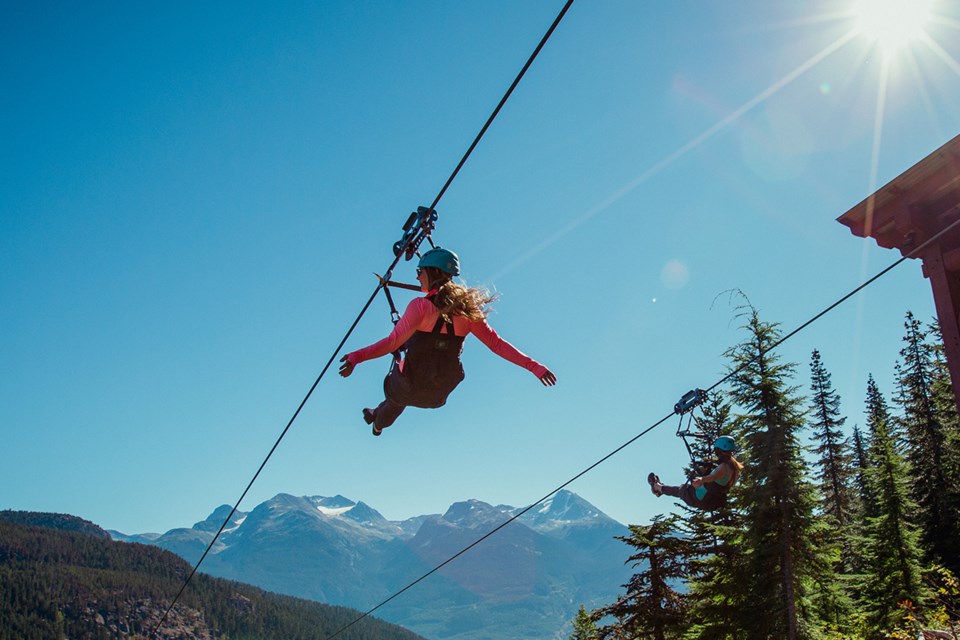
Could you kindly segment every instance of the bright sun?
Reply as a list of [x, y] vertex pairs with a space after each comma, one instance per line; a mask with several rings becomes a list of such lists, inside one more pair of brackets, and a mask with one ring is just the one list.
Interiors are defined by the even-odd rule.
[[856, 0], [853, 9], [857, 24], [858, 31], [865, 36], [875, 40], [885, 54], [892, 54], [912, 40], [923, 34], [925, 25], [931, 17], [933, 0]]

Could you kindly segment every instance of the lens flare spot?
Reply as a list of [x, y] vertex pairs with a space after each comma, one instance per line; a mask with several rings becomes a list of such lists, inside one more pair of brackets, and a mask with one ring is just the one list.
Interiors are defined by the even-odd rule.
[[672, 259], [665, 264], [661, 271], [661, 281], [663, 285], [669, 289], [680, 289], [688, 283], [689, 279], [689, 269], [685, 264], [678, 260]]
[[820, 93], [824, 95], [828, 95], [832, 89], [830, 82], [822, 82], [819, 87]]

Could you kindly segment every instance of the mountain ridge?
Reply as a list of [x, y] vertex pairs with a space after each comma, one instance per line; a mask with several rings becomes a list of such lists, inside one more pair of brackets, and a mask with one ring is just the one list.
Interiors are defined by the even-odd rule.
[[[363, 610], [372, 607], [426, 574], [435, 573], [379, 612], [384, 618], [428, 637], [479, 640], [483, 638], [565, 638], [565, 630], [580, 604], [599, 605], [612, 599], [631, 573], [623, 564], [629, 553], [616, 536], [628, 535], [628, 529], [573, 492], [564, 490], [528, 509], [470, 499], [453, 503], [442, 514], [419, 515], [399, 522], [386, 519], [373, 506], [338, 495], [294, 496], [283, 492], [245, 512], [237, 511], [200, 569], [215, 576], [247, 582], [270, 591]], [[224, 504], [191, 528], [172, 529], [164, 534], [112, 534], [115, 538], [152, 544], [174, 551], [192, 563], [197, 561], [230, 511]], [[437, 568], [468, 547], [473, 547], [454, 561]]]

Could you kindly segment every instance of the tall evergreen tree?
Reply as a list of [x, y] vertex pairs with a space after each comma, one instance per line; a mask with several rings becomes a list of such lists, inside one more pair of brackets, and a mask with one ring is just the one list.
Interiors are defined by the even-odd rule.
[[851, 496], [853, 455], [842, 431], [846, 418], [840, 413], [840, 397], [833, 388], [830, 375], [823, 364], [820, 352], [814, 349], [811, 359], [811, 388], [810, 409], [812, 436], [817, 443], [814, 450], [818, 471], [816, 476], [823, 499], [822, 506], [824, 512], [840, 529], [850, 524], [852, 513]]
[[622, 640], [637, 638], [649, 638], [653, 640], [666, 640], [681, 637], [686, 627], [686, 597], [671, 586], [686, 578], [686, 562], [691, 552], [691, 542], [687, 538], [677, 535], [678, 516], [665, 517], [658, 514], [648, 526], [630, 525], [631, 536], [619, 538], [637, 550], [627, 561], [643, 570], [633, 575], [625, 587], [627, 592], [614, 603], [596, 610], [592, 615], [596, 621], [612, 616], [617, 621], [598, 628], [596, 638]]
[[780, 336], [778, 326], [760, 321], [757, 311], [751, 308], [745, 328], [749, 336], [744, 342], [728, 351], [733, 371], [731, 382], [733, 397], [743, 412], [742, 446], [749, 455], [750, 464], [744, 469], [737, 501], [744, 512], [743, 549], [747, 562], [741, 578], [747, 587], [749, 609], [742, 614], [747, 626], [744, 637], [750, 640], [794, 640], [815, 636], [821, 622], [807, 600], [814, 585], [833, 584], [831, 564], [820, 543], [825, 531], [815, 512], [816, 497], [814, 488], [807, 478], [800, 436], [804, 421], [803, 402], [789, 382], [796, 366], [782, 363], [772, 350]]
[[960, 490], [957, 486], [953, 458], [943, 413], [943, 402], [938, 405], [935, 384], [937, 377], [937, 358], [936, 353], [919, 321], [908, 311], [905, 322], [904, 348], [899, 352], [902, 359], [896, 366], [900, 391], [896, 399], [903, 410], [903, 420], [907, 445], [906, 456], [914, 472], [911, 484], [911, 496], [918, 505], [923, 544], [932, 557], [945, 563], [952, 570], [957, 570], [960, 545], [960, 515], [956, 509], [960, 504]]
[[852, 457], [852, 466], [851, 517], [844, 543], [848, 548], [852, 548], [852, 555], [847, 559], [846, 575], [850, 576], [852, 584], [856, 587], [856, 576], [862, 573], [864, 564], [862, 551], [863, 537], [863, 528], [867, 518], [868, 505], [876, 503], [873, 499], [873, 488], [867, 480], [867, 470], [869, 466], [867, 458], [867, 447], [865, 439], [858, 425], [854, 425], [848, 444]]
[[872, 376], [869, 376], [866, 405], [869, 438], [866, 479], [874, 488], [871, 505], [866, 509], [867, 517], [864, 529], [865, 541], [863, 550], [865, 565], [861, 587], [862, 607], [866, 614], [872, 638], [880, 639], [902, 619], [903, 611], [898, 604], [904, 602], [921, 603], [924, 598], [921, 577], [919, 530], [909, 517], [916, 512], [916, 504], [910, 499], [908, 468], [898, 446], [894, 420]]
[[[833, 388], [830, 375], [822, 361], [819, 351], [814, 350], [811, 357], [811, 384], [810, 411], [812, 436], [816, 444], [815, 449], [817, 472], [816, 477], [821, 497], [821, 509], [829, 526], [829, 550], [835, 556], [834, 571], [840, 575], [850, 575], [856, 562], [856, 546], [850, 534], [853, 520], [853, 455], [842, 431], [846, 418], [840, 414], [840, 397]], [[846, 623], [852, 610], [852, 602], [846, 592], [844, 584], [836, 579], [815, 589], [813, 598], [822, 618], [836, 629]]]

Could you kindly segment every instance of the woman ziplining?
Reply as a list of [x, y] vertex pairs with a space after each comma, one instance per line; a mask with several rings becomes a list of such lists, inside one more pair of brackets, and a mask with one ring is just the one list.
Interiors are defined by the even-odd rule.
[[740, 476], [743, 466], [733, 455], [737, 445], [732, 437], [724, 435], [716, 439], [713, 446], [717, 461], [717, 465], [710, 474], [700, 477], [694, 477], [689, 482], [679, 486], [664, 485], [656, 474], [651, 472], [647, 479], [653, 493], [658, 497], [665, 494], [680, 499], [691, 507], [707, 511], [712, 511], [720, 508], [726, 504], [727, 495]]
[[[418, 249], [423, 239], [428, 238], [437, 218], [435, 208], [492, 123], [563, 18], [574, 1], [566, 0], [565, 4], [481, 129], [434, 199], [430, 207], [418, 207], [418, 211], [412, 214], [404, 227], [404, 237], [393, 247], [396, 259], [387, 272], [387, 281], [393, 268], [404, 254], [408, 261]], [[230, 522], [245, 497], [295, 421], [346, 341], [378, 292], [378, 288], [364, 307], [308, 391], [250, 481], [195, 565], [188, 575], [179, 591], [150, 632], [150, 636], [155, 636], [169, 614], [173, 610], [184, 591], [204, 560], [217, 542], [221, 534]], [[383, 602], [333, 633], [328, 640], [338, 635], [364, 618], [378, 608], [418, 582], [419, 580], [412, 583]], [[544, 367], [538, 365], [543, 370], [534, 371], [545, 385], [550, 386], [556, 384], [556, 377]], [[341, 374], [345, 377], [349, 375], [357, 362], [341, 365]], [[364, 410], [364, 420], [375, 423], [375, 410]], [[486, 302], [480, 305], [481, 324], [486, 324], [484, 308]], [[374, 423], [374, 435], [379, 435], [383, 427], [379, 431]], [[500, 339], [487, 327], [494, 338], [493, 343]], [[472, 332], [475, 321], [467, 329]], [[509, 346], [524, 359], [523, 354]], [[400, 405], [400, 409], [396, 414], [402, 412], [404, 405]], [[476, 333], [480, 339], [482, 331]], [[458, 268], [451, 276], [459, 272]], [[457, 359], [459, 366], [459, 353]], [[385, 287], [385, 283], [380, 284]]]
[[347, 354], [341, 360], [340, 375], [347, 378], [359, 363], [405, 349], [406, 357], [395, 361], [384, 381], [384, 400], [375, 409], [363, 408], [364, 422], [371, 425], [373, 435], [378, 436], [397, 419], [406, 407], [437, 408], [444, 405], [448, 396], [465, 377], [460, 357], [465, 336], [472, 333], [495, 354], [531, 372], [546, 386], [556, 385], [556, 377], [547, 367], [526, 355], [498, 335], [486, 320], [490, 305], [496, 298], [482, 288], [470, 287], [453, 282], [452, 278], [460, 273], [458, 255], [439, 246], [424, 253], [419, 262], [417, 276], [423, 296], [412, 300], [390, 334], [385, 338], [369, 346]]

